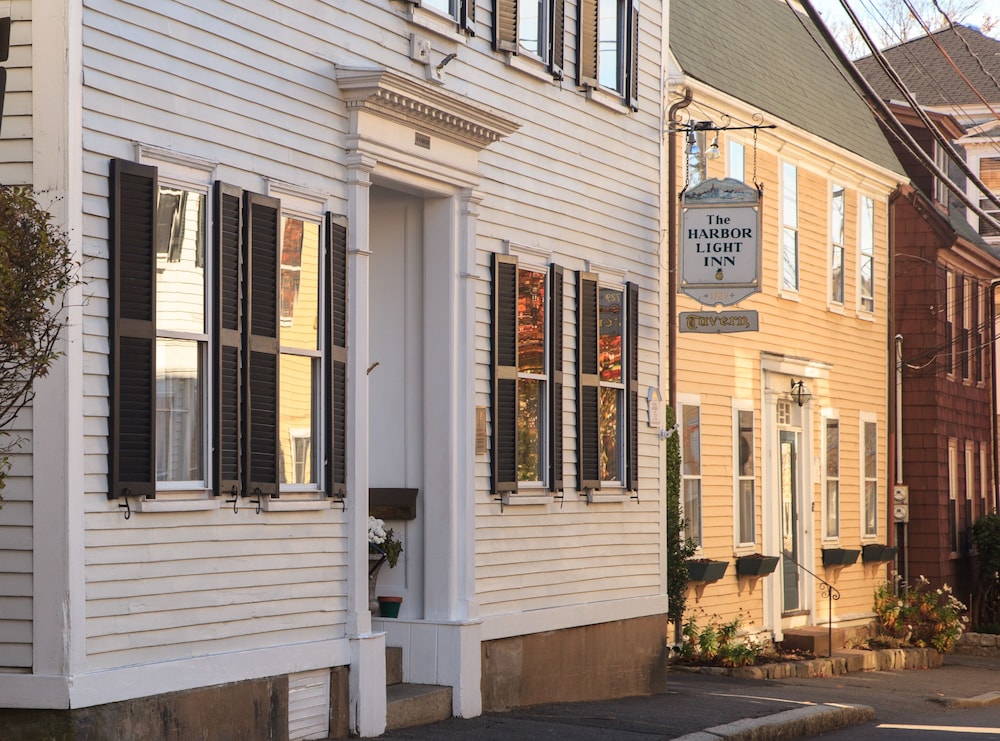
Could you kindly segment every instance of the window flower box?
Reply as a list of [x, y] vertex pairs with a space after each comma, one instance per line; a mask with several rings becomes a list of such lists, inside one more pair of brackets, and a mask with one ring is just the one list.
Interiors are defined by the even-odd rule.
[[861, 552], [859, 549], [831, 548], [824, 548], [822, 552], [823, 565], [828, 567], [835, 566], [846, 566], [855, 564]]
[[688, 569], [688, 581], [693, 582], [712, 582], [717, 581], [725, 575], [729, 562], [727, 561], [717, 561], [709, 559], [690, 559], [687, 561]]
[[871, 563], [888, 562], [894, 560], [898, 549], [894, 546], [890, 546], [882, 544], [870, 544], [862, 546], [862, 558], [865, 563]]
[[740, 556], [737, 560], [737, 574], [741, 576], [752, 576], [756, 577], [770, 575], [776, 568], [779, 560], [779, 556], [768, 556], [757, 553], [748, 555]]

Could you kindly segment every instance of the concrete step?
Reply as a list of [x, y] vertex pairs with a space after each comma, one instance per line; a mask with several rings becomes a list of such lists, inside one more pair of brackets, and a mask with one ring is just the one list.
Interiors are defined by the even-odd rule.
[[853, 640], [868, 637], [868, 626], [840, 627], [835, 627], [831, 629], [823, 625], [816, 625], [784, 630], [783, 635], [782, 646], [786, 649], [806, 651], [810, 651], [819, 656], [828, 656], [831, 651], [831, 643], [834, 652], [847, 646]]
[[386, 684], [389, 686], [402, 683], [403, 679], [402, 664], [402, 647], [392, 647], [386, 646]]
[[387, 686], [386, 730], [394, 730], [438, 722], [452, 717], [452, 691], [450, 687], [401, 683]]

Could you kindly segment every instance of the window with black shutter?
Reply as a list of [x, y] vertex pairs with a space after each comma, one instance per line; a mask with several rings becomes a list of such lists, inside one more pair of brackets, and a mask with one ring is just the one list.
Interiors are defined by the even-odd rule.
[[579, 0], [577, 22], [577, 85], [586, 88], [601, 88], [621, 95], [621, 102], [634, 110], [638, 110], [639, 42], [639, 0]]
[[493, 49], [516, 54], [524, 53], [538, 59], [545, 64], [554, 78], [562, 80], [564, 59], [565, 0], [540, 0], [532, 5], [529, 12], [524, 12], [524, 0], [494, 0]]

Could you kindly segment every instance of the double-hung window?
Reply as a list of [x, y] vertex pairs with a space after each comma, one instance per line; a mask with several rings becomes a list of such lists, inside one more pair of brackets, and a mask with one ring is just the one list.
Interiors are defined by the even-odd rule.
[[564, 270], [556, 264], [546, 267], [520, 266], [517, 256], [495, 255], [493, 270], [493, 381], [492, 402], [493, 426], [492, 473], [494, 493], [512, 494], [522, 490], [563, 490], [562, 417], [563, 412], [562, 347], [562, 320]]
[[578, 359], [578, 444], [579, 488], [594, 490], [609, 487], [636, 491], [638, 484], [638, 287], [632, 283], [616, 286], [602, 284], [596, 273], [579, 272], [577, 285]]
[[700, 406], [681, 402], [680, 407], [680, 423], [682, 467], [681, 471], [682, 485], [682, 503], [684, 526], [684, 536], [700, 547], [703, 543], [702, 534], [702, 508], [700, 424]]
[[859, 225], [859, 302], [861, 311], [871, 314], [875, 310], [874, 287], [874, 253], [875, 231], [875, 203], [872, 198], [865, 196], [861, 198]]
[[877, 422], [863, 414], [861, 423], [862, 445], [862, 479], [863, 493], [862, 512], [863, 524], [862, 533], [863, 537], [874, 537], [878, 535], [878, 526], [879, 510], [877, 456], [878, 437]]
[[[994, 194], [1000, 194], [1000, 157], [986, 157], [979, 160], [979, 177], [982, 183]], [[985, 238], [989, 238], [994, 243], [996, 238], [1000, 237], [1000, 230], [989, 221], [979, 217], [979, 234]], [[1000, 222], [1000, 208], [990, 199], [984, 197], [979, 200], [980, 209]]]
[[476, 0], [408, 0], [423, 8], [437, 12], [455, 19], [459, 27], [471, 34], [475, 29], [475, 12]]
[[825, 447], [824, 487], [823, 492], [824, 502], [823, 537], [829, 539], [839, 538], [840, 530], [840, 428], [839, 418], [827, 417], [824, 421]]
[[845, 195], [843, 186], [833, 185], [831, 195], [831, 249], [830, 282], [830, 300], [832, 304], [844, 305], [844, 272], [845, 250], [844, 246], [845, 224]]
[[585, 87], [598, 87], [620, 94], [624, 103], [636, 110], [638, 106], [638, 56], [639, 0], [580, 0], [578, 7], [578, 84]]
[[310, 490], [343, 496], [346, 477], [346, 224], [338, 217], [304, 219], [282, 213], [280, 200], [219, 183], [204, 192], [159, 181], [156, 167], [113, 159], [111, 166], [110, 246], [111, 250], [111, 393], [110, 496], [154, 497], [159, 489], [212, 489], [215, 494], [278, 497], [282, 491]]
[[727, 177], [735, 179], [741, 182], [745, 181], [745, 147], [743, 143], [734, 139], [730, 139], [726, 142], [727, 156], [727, 160], [726, 167]]
[[781, 279], [781, 287], [786, 290], [799, 291], [799, 240], [797, 166], [783, 161], [782, 166], [782, 210]]
[[534, 57], [546, 64], [553, 77], [561, 79], [563, 74], [564, 56], [565, 0], [494, 0], [494, 48], [514, 54], [523, 53]]
[[945, 293], [946, 301], [944, 315], [944, 347], [945, 369], [947, 374], [952, 377], [955, 372], [956, 362], [956, 333], [958, 312], [957, 277], [953, 271], [946, 270], [946, 288]]
[[755, 543], [755, 509], [756, 505], [755, 488], [755, 466], [754, 413], [752, 409], [737, 409], [736, 414], [736, 438], [734, 448], [738, 457], [736, 462], [737, 492], [738, 545], [749, 545]]

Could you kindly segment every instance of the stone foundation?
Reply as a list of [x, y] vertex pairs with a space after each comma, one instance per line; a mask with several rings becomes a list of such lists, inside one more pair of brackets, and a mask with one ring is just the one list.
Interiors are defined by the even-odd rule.
[[665, 639], [666, 615], [661, 615], [488, 641], [482, 645], [482, 677], [483, 711], [487, 712], [554, 702], [577, 702], [647, 694], [661, 690], [665, 683], [667, 651]]

